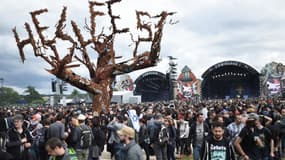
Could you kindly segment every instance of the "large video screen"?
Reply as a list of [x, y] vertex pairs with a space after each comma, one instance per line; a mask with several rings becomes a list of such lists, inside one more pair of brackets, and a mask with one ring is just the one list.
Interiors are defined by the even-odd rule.
[[278, 79], [276, 78], [272, 78], [268, 80], [267, 83], [269, 95], [279, 95], [281, 91], [281, 85], [279, 77]]

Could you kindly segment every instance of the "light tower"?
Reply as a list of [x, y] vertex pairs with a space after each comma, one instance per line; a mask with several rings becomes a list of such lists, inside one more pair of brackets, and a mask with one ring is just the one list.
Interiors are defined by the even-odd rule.
[[170, 56], [168, 56], [169, 60], [169, 68], [168, 72], [167, 72], [169, 76], [170, 86], [172, 94], [172, 95], [171, 99], [175, 100], [177, 95], [177, 63], [175, 63], [175, 60], [177, 60], [177, 58]]

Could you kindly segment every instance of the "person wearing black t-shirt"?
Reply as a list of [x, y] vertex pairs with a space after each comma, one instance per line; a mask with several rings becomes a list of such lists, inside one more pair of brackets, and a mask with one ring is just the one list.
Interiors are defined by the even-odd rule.
[[262, 125], [259, 119], [258, 121], [257, 119], [256, 124], [257, 129], [256, 131], [257, 135], [254, 137], [256, 140], [259, 148], [262, 154], [262, 160], [268, 160], [271, 158], [269, 157], [274, 157], [274, 143], [271, 131], [267, 128]]
[[259, 118], [259, 116], [255, 113], [250, 113], [246, 122], [246, 126], [242, 129], [235, 141], [235, 145], [237, 152], [240, 154], [241, 158], [239, 159], [248, 160], [261, 160], [262, 156], [261, 150], [260, 150], [258, 146], [259, 146], [260, 139], [256, 137], [258, 137], [257, 131], [256, 122]]
[[218, 122], [212, 124], [212, 136], [207, 137], [203, 143], [200, 154], [201, 160], [235, 160], [235, 157], [232, 144], [231, 145], [230, 140], [224, 137], [224, 129], [223, 124], [222, 124]]

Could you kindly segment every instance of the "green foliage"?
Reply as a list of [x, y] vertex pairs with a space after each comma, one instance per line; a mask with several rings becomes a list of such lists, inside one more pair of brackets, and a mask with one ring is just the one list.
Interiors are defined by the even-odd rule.
[[33, 104], [44, 104], [46, 102], [42, 99], [36, 99], [38, 100], [34, 100], [30, 103]]
[[83, 93], [76, 89], [73, 89], [72, 93], [67, 97], [69, 98], [74, 99], [78, 99], [87, 98], [85, 97], [89, 94], [86, 93]]
[[20, 98], [19, 94], [14, 90], [12, 88], [6, 87], [2, 87], [4, 88], [0, 88], [0, 106], [5, 105], [11, 104], [15, 104]]
[[71, 94], [70, 97], [72, 98], [79, 97], [80, 93], [77, 89], [74, 89]]
[[27, 102], [29, 103], [33, 103], [33, 101], [43, 101], [43, 98], [42, 97], [39, 93], [35, 88], [36, 87], [30, 86], [29, 85], [25, 91], [24, 90], [25, 95], [24, 97]]

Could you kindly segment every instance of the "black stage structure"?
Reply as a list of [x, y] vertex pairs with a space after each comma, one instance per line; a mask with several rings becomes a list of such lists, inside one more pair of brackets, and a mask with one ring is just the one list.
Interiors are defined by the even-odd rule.
[[201, 85], [202, 89], [202, 99], [215, 99], [236, 98], [238, 97], [243, 98], [258, 97], [260, 94], [260, 86], [259, 73], [255, 69], [248, 65], [244, 63], [236, 61], [226, 61], [219, 63], [212, 66], [204, 72], [202, 76], [203, 80]]
[[141, 75], [135, 80], [135, 84], [136, 86], [134, 91], [134, 95], [141, 95], [142, 101], [143, 102], [148, 102], [159, 101], [170, 100], [171, 96], [171, 93], [169, 77], [168, 77], [164, 74], [160, 72], [154, 71], [150, 71]]

